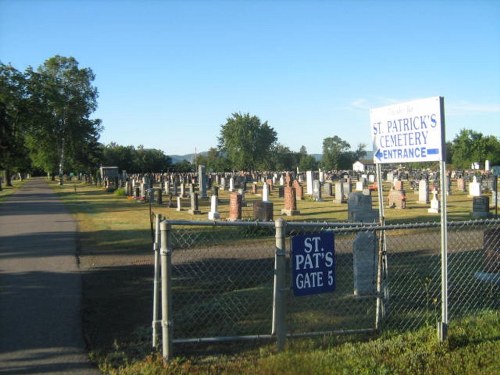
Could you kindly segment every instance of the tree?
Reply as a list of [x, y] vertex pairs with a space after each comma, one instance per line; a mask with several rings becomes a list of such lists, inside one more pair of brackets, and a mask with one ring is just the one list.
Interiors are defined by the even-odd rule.
[[322, 165], [325, 170], [329, 170], [350, 169], [351, 167], [350, 163], [351, 157], [349, 154], [350, 148], [350, 144], [337, 136], [332, 137], [328, 137], [323, 140], [323, 150]]
[[28, 101], [31, 114], [30, 119], [30, 129], [27, 139], [27, 144], [35, 165], [42, 168], [48, 173], [58, 171], [62, 182], [62, 175], [67, 167], [72, 167], [89, 161], [82, 157], [81, 150], [95, 150], [99, 134], [102, 129], [100, 120], [91, 119], [90, 115], [97, 109], [98, 90], [92, 85], [95, 76], [90, 68], [80, 69], [76, 60], [72, 57], [55, 56], [47, 60], [35, 71], [30, 67], [26, 72], [29, 96]]
[[273, 145], [272, 144], [270, 156], [267, 160], [267, 165], [266, 163], [265, 169], [272, 170], [284, 171], [289, 170], [287, 171], [293, 170], [297, 167], [299, 158], [298, 154], [293, 152], [286, 146], [277, 143]]
[[451, 148], [451, 161], [456, 168], [461, 168], [465, 169], [470, 168], [472, 162], [485, 162], [485, 160], [490, 160], [491, 164], [500, 163], [500, 142], [498, 138], [493, 136], [483, 136], [482, 133], [466, 129], [462, 129], [453, 141]]
[[227, 118], [227, 123], [221, 126], [220, 137], [218, 138], [220, 151], [226, 154], [233, 168], [240, 170], [254, 170], [265, 163], [271, 151], [271, 146], [277, 141], [277, 133], [269, 126], [267, 122], [262, 123], [258, 117], [248, 114], [233, 113], [231, 117]]
[[222, 172], [231, 170], [229, 162], [227, 158], [217, 148], [211, 147], [208, 151], [206, 155], [198, 155], [196, 159], [196, 165], [202, 164], [206, 165], [208, 171]]
[[10, 65], [5, 65], [0, 63], [0, 169], [6, 170], [6, 185], [11, 187], [11, 173], [16, 171], [21, 172], [26, 171], [30, 168], [30, 163], [27, 150], [24, 144], [24, 139], [25, 131], [23, 124], [25, 90], [24, 75]]

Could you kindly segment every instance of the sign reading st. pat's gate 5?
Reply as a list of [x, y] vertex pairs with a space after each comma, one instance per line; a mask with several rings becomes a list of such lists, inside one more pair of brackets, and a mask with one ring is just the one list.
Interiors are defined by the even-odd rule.
[[404, 103], [372, 109], [370, 114], [374, 159], [374, 163], [394, 163], [443, 161], [444, 139], [444, 99], [440, 97], [432, 97]]

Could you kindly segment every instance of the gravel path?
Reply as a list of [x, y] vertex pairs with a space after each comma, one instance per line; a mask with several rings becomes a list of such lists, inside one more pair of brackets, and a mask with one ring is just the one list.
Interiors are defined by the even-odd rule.
[[99, 374], [98, 370], [89, 362], [82, 337], [80, 305], [81, 301], [81, 278], [76, 259], [76, 224], [58, 197], [42, 178], [35, 178], [28, 181], [16, 192], [0, 203], [0, 374]]

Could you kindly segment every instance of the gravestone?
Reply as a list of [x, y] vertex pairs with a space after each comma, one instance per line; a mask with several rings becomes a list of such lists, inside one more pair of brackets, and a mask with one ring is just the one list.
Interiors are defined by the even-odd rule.
[[351, 178], [349, 177], [348, 177], [344, 180], [343, 185], [343, 190], [344, 200], [347, 201], [347, 199], [352, 190]]
[[365, 232], [358, 232], [354, 241], [353, 242], [353, 257], [354, 279], [354, 295], [358, 296], [369, 295], [373, 295], [376, 291], [377, 259], [377, 238], [375, 232]]
[[369, 190], [366, 189], [361, 192], [352, 192], [349, 196], [347, 201], [348, 207], [348, 221], [352, 222], [373, 223], [378, 221], [379, 215], [378, 210], [372, 210], [372, 198]]
[[171, 192], [168, 196], [169, 196], [169, 200], [167, 204], [168, 209], [169, 208], [171, 208], [175, 207], [175, 204], [173, 202], [173, 196]]
[[242, 197], [239, 193], [234, 192], [230, 194], [229, 211], [229, 216], [228, 220], [230, 221], [234, 221], [241, 220], [242, 210]]
[[234, 192], [235, 188], [235, 182], [234, 177], [230, 177], [229, 182], [229, 192]]
[[268, 184], [264, 182], [262, 190], [262, 201], [266, 202], [269, 201], [269, 186]]
[[428, 184], [427, 180], [423, 179], [419, 181], [419, 196], [418, 203], [423, 204], [429, 204], [429, 195]]
[[489, 273], [494, 273], [498, 275], [497, 279], [500, 284], [500, 228], [493, 228], [491, 229], [486, 229], [484, 232], [483, 243], [483, 247], [485, 254], [484, 262], [483, 267], [484, 272]]
[[179, 196], [177, 196], [177, 209], [175, 210], [180, 211], [182, 210], [182, 204], [181, 197]]
[[221, 191], [222, 190], [224, 191], [226, 187], [226, 181], [225, 177], [221, 177], [220, 179], [220, 183], [219, 187]]
[[303, 190], [303, 188], [301, 184], [298, 180], [294, 180], [293, 182], [293, 186], [295, 189], [296, 195], [296, 199], [299, 200], [303, 200], [304, 195]]
[[438, 191], [435, 189], [432, 191], [433, 197], [430, 203], [432, 204], [428, 210], [428, 213], [440, 213], [440, 202], [438, 198]]
[[466, 191], [466, 187], [465, 180], [462, 178], [458, 178], [457, 181], [457, 190], [461, 192], [465, 192]]
[[313, 183], [313, 200], [319, 202], [323, 201], [321, 193], [321, 184], [319, 180], [314, 180]]
[[265, 221], [272, 221], [273, 219], [273, 204], [272, 202], [264, 201], [255, 201], [253, 205], [253, 218], [254, 220]]
[[345, 199], [344, 194], [344, 187], [343, 182], [338, 182], [336, 183], [335, 184], [335, 197], [334, 202], [337, 203], [346, 203], [347, 200]]
[[323, 192], [326, 197], [331, 197], [332, 195], [332, 183], [330, 182], [325, 182], [323, 186]]
[[198, 193], [192, 192], [190, 195], [190, 199], [191, 205], [189, 210], [188, 211], [189, 213], [194, 215], [201, 214], [201, 212], [199, 209], [198, 197]]
[[211, 198], [211, 208], [209, 213], [208, 214], [208, 218], [209, 220], [213, 220], [220, 219], [220, 214], [218, 211], [218, 198], [216, 195], [212, 195]]
[[481, 196], [481, 185], [477, 180], [476, 176], [474, 176], [473, 179], [473, 181], [469, 183], [469, 197], [477, 197]]
[[392, 189], [389, 191], [388, 200], [388, 204], [390, 208], [402, 209], [406, 209], [406, 194], [405, 190], [400, 190]]
[[159, 205], [163, 204], [162, 203], [162, 189], [160, 188], [155, 188], [157, 189], [153, 189], [156, 197], [156, 203]]
[[306, 192], [308, 195], [312, 195], [313, 193], [313, 172], [311, 171], [306, 171]]
[[198, 175], [199, 191], [199, 195], [201, 199], [205, 199], [208, 197], [207, 194], [207, 180], [206, 169], [205, 165], [199, 165], [198, 170]]
[[292, 216], [300, 214], [300, 211], [297, 210], [296, 199], [296, 193], [294, 188], [290, 186], [285, 186], [284, 189], [284, 207], [281, 211], [282, 216], [284, 214], [288, 216]]
[[473, 197], [473, 204], [472, 217], [475, 218], [487, 218], [490, 216], [489, 209], [489, 197], [483, 195], [478, 197]]

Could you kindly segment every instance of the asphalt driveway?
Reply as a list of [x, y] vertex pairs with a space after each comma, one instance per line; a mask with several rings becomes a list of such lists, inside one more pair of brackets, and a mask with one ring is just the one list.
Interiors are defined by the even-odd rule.
[[52, 192], [45, 179], [36, 178], [28, 181], [16, 192], [0, 203], [0, 374], [99, 374], [98, 370], [89, 362], [85, 349], [81, 326], [81, 277], [76, 258], [76, 223], [56, 194]]

